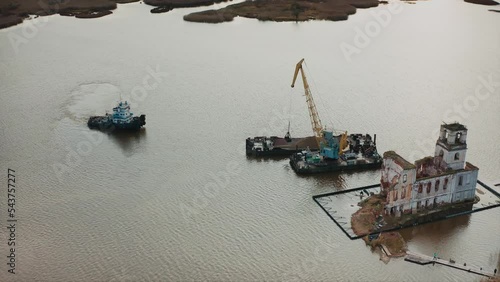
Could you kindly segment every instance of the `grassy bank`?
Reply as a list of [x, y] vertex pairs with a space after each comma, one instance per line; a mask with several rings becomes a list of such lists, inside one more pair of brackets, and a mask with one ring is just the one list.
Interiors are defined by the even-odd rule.
[[272, 1], [258, 0], [234, 4], [218, 10], [210, 10], [188, 14], [184, 18], [186, 21], [212, 23], [218, 23], [227, 21], [231, 21], [237, 16], [249, 18], [254, 18], [263, 21], [296, 21], [319, 20], [327, 20], [334, 21], [347, 20], [348, 16], [354, 14], [357, 8], [368, 8], [378, 6], [378, 0], [327, 0], [323, 1], [301, 0], [276, 0]]
[[[21, 23], [31, 15], [44, 16], [58, 14], [65, 16], [73, 16], [79, 18], [93, 18], [100, 17], [111, 14], [113, 10], [117, 8], [117, 4], [129, 3], [136, 2], [140, 0], [0, 0], [0, 28], [6, 28]], [[196, 7], [205, 5], [209, 5], [227, 0], [144, 0], [144, 3], [157, 7], [152, 9], [152, 13], [165, 12], [174, 8], [185, 7]]]

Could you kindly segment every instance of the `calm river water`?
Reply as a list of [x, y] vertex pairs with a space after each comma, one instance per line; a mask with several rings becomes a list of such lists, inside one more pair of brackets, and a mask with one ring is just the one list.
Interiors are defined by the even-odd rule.
[[[2, 172], [0, 211], [1, 226], [7, 225], [7, 168], [16, 170], [16, 258], [16, 275], [7, 274], [7, 228], [0, 229], [0, 281], [168, 281], [191, 280], [230, 281], [269, 280], [349, 281], [480, 281], [480, 277], [446, 267], [418, 266], [396, 258], [386, 264], [361, 241], [350, 241], [312, 200], [313, 195], [376, 183], [381, 179], [378, 171], [299, 177], [291, 169], [286, 159], [251, 159], [244, 155], [244, 138], [262, 134], [284, 135], [289, 119], [294, 136], [310, 135], [311, 130], [301, 82], [292, 91], [290, 84], [296, 62], [305, 57], [306, 70], [323, 124], [352, 132], [377, 133], [378, 151], [395, 150], [412, 161], [431, 154], [441, 122], [461, 121], [469, 127], [467, 160], [480, 168], [479, 178], [490, 185], [500, 182], [500, 111], [500, 55], [500, 16], [486, 7], [458, 1], [447, 0], [402, 4], [382, 28], [371, 13], [389, 11], [387, 6], [359, 11], [346, 22], [270, 23], [247, 19], [216, 25], [183, 22], [182, 15], [205, 8], [175, 10], [166, 14], [149, 15], [150, 7], [139, 3], [120, 5], [113, 15], [91, 20], [52, 16], [27, 23], [0, 31], [0, 168]], [[403, 231], [410, 249], [492, 269], [500, 265], [500, 208]], [[105, 113], [121, 98], [132, 102], [132, 112], [147, 114], [147, 128], [140, 134], [109, 135], [86, 129], [87, 116]], [[364, 41], [356, 37], [357, 31], [369, 28], [370, 37]], [[358, 48], [347, 57], [340, 46]]]

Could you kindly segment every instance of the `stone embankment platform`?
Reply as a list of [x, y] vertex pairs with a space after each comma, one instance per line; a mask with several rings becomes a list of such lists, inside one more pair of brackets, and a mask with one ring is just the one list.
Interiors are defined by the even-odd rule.
[[458, 263], [451, 259], [447, 260], [442, 259], [438, 257], [434, 258], [434, 257], [408, 251], [405, 260], [414, 263], [422, 265], [434, 264], [432, 265], [438, 264], [458, 269], [472, 273], [488, 277], [494, 277], [494, 270], [489, 271], [477, 266], [472, 265], [465, 263]]

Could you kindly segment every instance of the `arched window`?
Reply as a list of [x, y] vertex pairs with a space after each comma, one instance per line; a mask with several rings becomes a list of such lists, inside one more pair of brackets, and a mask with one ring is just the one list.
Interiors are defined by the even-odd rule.
[[432, 184], [430, 183], [432, 182], [428, 182], [427, 185], [427, 189], [426, 187], [427, 193], [430, 193]]
[[446, 190], [447, 188], [448, 182], [448, 178], [445, 178], [443, 188], [443, 190]]
[[404, 188], [403, 189], [401, 192], [401, 199], [404, 199], [405, 197], [406, 192]]
[[421, 183], [419, 183], [418, 189], [418, 193], [422, 193], [423, 189], [423, 184]]
[[435, 191], [438, 191], [439, 190], [440, 180], [438, 180], [440, 179], [436, 180], [435, 185]]
[[454, 158], [455, 160], [459, 160], [460, 155], [458, 154], [460, 153], [456, 153]]

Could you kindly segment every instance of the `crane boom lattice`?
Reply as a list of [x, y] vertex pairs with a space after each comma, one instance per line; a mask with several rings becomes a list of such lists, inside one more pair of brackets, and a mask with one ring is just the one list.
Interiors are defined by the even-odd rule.
[[319, 145], [320, 142], [323, 136], [323, 127], [317, 111], [315, 103], [304, 71], [302, 67], [303, 60], [305, 59], [301, 59], [296, 66], [294, 75], [291, 87], [295, 87], [294, 86], [299, 70], [301, 74], [304, 87], [306, 99], [312, 127], [313, 131]]

